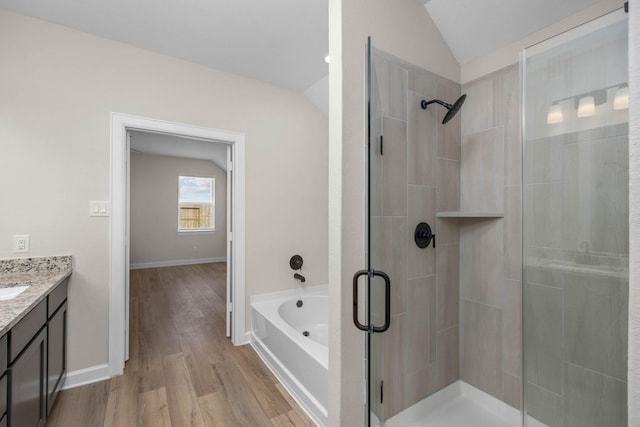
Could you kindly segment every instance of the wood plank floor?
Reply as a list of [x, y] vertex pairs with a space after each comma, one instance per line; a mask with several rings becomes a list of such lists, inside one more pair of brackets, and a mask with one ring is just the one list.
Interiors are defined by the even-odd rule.
[[105, 381], [61, 392], [47, 422], [47, 427], [140, 426], [314, 426], [312, 422], [282, 387], [250, 346], [235, 347], [225, 336], [225, 288], [226, 266], [224, 263], [131, 270], [130, 359], [126, 365], [124, 375]]

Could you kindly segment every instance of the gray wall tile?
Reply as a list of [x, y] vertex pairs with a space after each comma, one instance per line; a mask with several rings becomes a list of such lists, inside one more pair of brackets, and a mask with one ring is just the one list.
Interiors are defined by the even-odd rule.
[[504, 189], [504, 221], [504, 277], [506, 278], [520, 281], [522, 278], [522, 195], [520, 186], [506, 186]]
[[526, 284], [524, 300], [525, 320], [524, 328], [525, 338], [525, 355], [526, 365], [525, 370], [527, 382], [536, 385], [559, 395], [562, 393], [563, 338], [562, 333], [562, 290], [545, 286]]
[[380, 109], [383, 115], [405, 121], [407, 120], [407, 93], [408, 73], [406, 69], [400, 66], [378, 56], [374, 56], [373, 60], [376, 74], [376, 81], [380, 102]]
[[506, 403], [513, 407], [517, 409], [521, 409], [521, 397], [522, 393], [521, 378], [508, 374], [503, 374], [503, 396], [502, 400]]
[[[406, 311], [407, 262], [407, 222], [405, 217], [384, 217], [383, 223], [382, 246], [383, 255], [382, 268], [389, 276], [391, 280], [391, 309], [392, 315], [398, 314]], [[381, 293], [383, 288], [383, 283], [381, 279], [376, 279], [377, 288]], [[378, 300], [383, 300], [382, 295]]]
[[462, 93], [466, 93], [467, 97], [462, 112], [462, 136], [483, 131], [490, 128], [494, 127], [496, 122], [495, 118], [495, 106], [494, 87], [495, 83], [493, 78], [489, 78], [479, 80], [463, 86]]
[[403, 313], [392, 318], [389, 330], [383, 334], [384, 338], [384, 383], [385, 387], [384, 408], [384, 416], [387, 418], [392, 416], [406, 408], [405, 401], [405, 382], [406, 378], [405, 374], [406, 352], [397, 350], [405, 348], [407, 314]]
[[426, 366], [436, 362], [436, 284], [435, 276], [423, 278], [408, 280], [407, 322], [405, 345], [403, 350], [406, 355], [406, 361], [405, 372], [413, 373], [422, 369]]
[[[446, 109], [442, 108], [438, 112], [437, 128], [438, 138], [437, 149], [438, 157], [456, 160], [460, 160], [461, 129], [462, 115], [462, 111], [458, 112], [446, 125], [440, 125], [447, 111]], [[439, 98], [448, 103], [452, 103], [460, 97], [460, 89], [458, 85], [442, 84], [438, 88]], [[463, 109], [467, 107], [463, 105]]]
[[515, 65], [507, 68], [497, 76], [498, 80], [497, 88], [498, 94], [497, 98], [500, 111], [496, 118], [497, 126], [503, 126], [505, 134], [505, 185], [518, 185], [521, 183], [522, 171], [522, 151], [520, 118], [521, 114], [520, 97], [520, 73], [519, 66]]
[[437, 241], [438, 245], [443, 244], [459, 244], [459, 223], [457, 220], [449, 218], [436, 218], [435, 232], [437, 236]]
[[486, 304], [496, 307], [502, 307], [503, 299], [503, 220], [465, 220], [460, 227], [460, 290], [461, 298]]
[[544, 183], [527, 186], [524, 189], [525, 208], [523, 213], [525, 244], [529, 246], [547, 248], [562, 248], [563, 243], [562, 232], [562, 211], [561, 207], [563, 203], [562, 196], [562, 183]]
[[434, 109], [423, 110], [419, 104], [422, 96], [413, 92], [409, 92], [407, 143], [408, 144], [407, 165], [406, 169], [409, 184], [425, 185], [435, 187], [436, 183], [436, 166], [437, 158], [436, 154], [437, 142], [437, 130], [439, 126]]
[[459, 210], [460, 204], [460, 162], [446, 159], [438, 159], [437, 164], [437, 174], [436, 207], [437, 211], [452, 211]]
[[502, 335], [502, 326], [501, 311], [496, 308], [473, 302], [461, 300], [461, 311], [462, 332], [461, 347], [462, 352], [461, 363], [461, 378], [465, 381], [498, 398], [502, 399], [502, 359], [501, 355]]
[[503, 128], [493, 128], [484, 132], [465, 135], [462, 140], [461, 152], [461, 176], [460, 180], [461, 190], [461, 199], [460, 204], [462, 209], [476, 211], [495, 211], [502, 212], [504, 208], [504, 135]]
[[563, 427], [563, 418], [562, 397], [559, 395], [530, 383], [526, 387], [526, 408], [528, 416], [543, 423], [549, 427]]
[[422, 249], [417, 246], [414, 239], [415, 227], [422, 222], [426, 222], [431, 226], [434, 233], [435, 219], [435, 187], [430, 187], [409, 185], [408, 190], [408, 216], [407, 239], [408, 270], [407, 277], [412, 278], [423, 277], [435, 274], [435, 270], [436, 250], [431, 246]]
[[384, 154], [382, 159], [383, 165], [383, 212], [385, 216], [406, 216], [407, 208], [407, 176], [406, 172], [407, 158], [407, 133], [406, 122], [384, 117], [383, 122], [384, 144]]
[[565, 360], [584, 367], [625, 381], [627, 377], [628, 298], [628, 283], [626, 279], [611, 278], [565, 272], [563, 305], [564, 321], [564, 342]]
[[568, 363], [565, 365], [564, 388], [564, 426], [570, 427], [627, 426], [627, 387], [626, 383], [594, 372], [572, 364]]
[[459, 335], [459, 327], [456, 326], [437, 333], [437, 388], [440, 389], [456, 381], [460, 378], [459, 351], [460, 340]]
[[502, 310], [502, 334], [503, 340], [502, 344], [503, 360], [503, 369], [505, 373], [511, 374], [516, 377], [521, 377], [522, 373], [522, 340], [521, 329], [522, 286], [520, 281], [505, 279], [503, 283], [504, 287], [504, 304]]
[[445, 245], [439, 244], [437, 248], [436, 280], [437, 320], [437, 330], [442, 331], [458, 324], [459, 320], [459, 247], [457, 244], [451, 245]]

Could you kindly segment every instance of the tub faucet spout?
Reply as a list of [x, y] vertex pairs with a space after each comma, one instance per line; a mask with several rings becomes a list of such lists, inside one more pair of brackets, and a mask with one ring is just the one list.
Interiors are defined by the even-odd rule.
[[298, 280], [302, 283], [304, 283], [306, 280], [304, 276], [298, 273], [295, 273], [293, 277], [297, 280]]

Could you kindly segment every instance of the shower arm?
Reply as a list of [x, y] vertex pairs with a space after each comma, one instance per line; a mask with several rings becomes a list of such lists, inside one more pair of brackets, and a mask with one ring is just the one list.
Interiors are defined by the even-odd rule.
[[435, 103], [439, 104], [443, 106], [449, 110], [453, 107], [453, 105], [442, 101], [440, 100], [435, 99], [430, 101], [423, 100], [422, 99], [420, 104], [422, 109], [426, 109], [429, 104]]

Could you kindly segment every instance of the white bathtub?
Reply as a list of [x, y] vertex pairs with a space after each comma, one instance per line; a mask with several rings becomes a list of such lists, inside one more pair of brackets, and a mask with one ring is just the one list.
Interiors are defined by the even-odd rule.
[[270, 368], [295, 399], [318, 425], [324, 426], [327, 422], [328, 380], [328, 297], [326, 284], [301, 290], [296, 290], [253, 296], [251, 300], [252, 345], [263, 360]]

